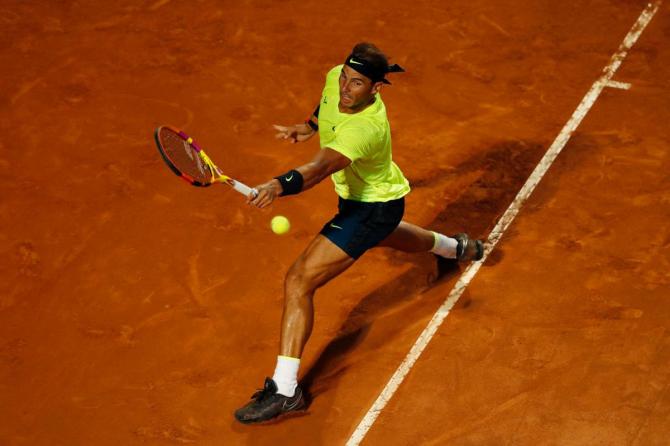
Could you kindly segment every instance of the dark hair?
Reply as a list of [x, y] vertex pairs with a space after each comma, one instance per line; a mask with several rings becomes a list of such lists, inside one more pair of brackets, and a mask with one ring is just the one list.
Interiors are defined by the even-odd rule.
[[387, 56], [378, 48], [373, 44], [366, 42], [360, 42], [353, 47], [352, 54], [356, 59], [364, 61], [368, 65], [376, 72], [383, 73], [387, 73], [389, 66]]

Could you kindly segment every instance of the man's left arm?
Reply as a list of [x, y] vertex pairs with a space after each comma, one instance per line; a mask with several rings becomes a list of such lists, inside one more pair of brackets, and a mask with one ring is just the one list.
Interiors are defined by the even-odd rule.
[[269, 205], [279, 196], [296, 194], [312, 187], [320, 182], [331, 174], [343, 169], [349, 165], [352, 161], [348, 158], [337, 151], [329, 148], [319, 149], [319, 152], [310, 162], [277, 177], [270, 181], [255, 187], [259, 192], [255, 198], [250, 196], [246, 202], [259, 208], [263, 208]]

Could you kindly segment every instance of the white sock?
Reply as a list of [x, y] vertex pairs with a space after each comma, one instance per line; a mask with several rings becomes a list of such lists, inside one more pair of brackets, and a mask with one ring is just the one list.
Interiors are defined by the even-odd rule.
[[434, 245], [430, 252], [432, 252], [443, 257], [448, 258], [455, 259], [457, 256], [457, 251], [458, 241], [455, 239], [444, 235], [439, 233], [433, 232], [434, 238]]
[[279, 394], [289, 397], [294, 396], [297, 385], [297, 377], [300, 363], [300, 359], [286, 356], [280, 356], [277, 357], [277, 362], [274, 374], [273, 379], [277, 385]]

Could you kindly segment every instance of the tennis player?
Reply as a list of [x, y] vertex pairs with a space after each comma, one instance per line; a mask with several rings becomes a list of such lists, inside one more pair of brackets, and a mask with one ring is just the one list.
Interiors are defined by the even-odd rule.
[[327, 223], [290, 268], [285, 278], [285, 293], [279, 354], [272, 379], [266, 378], [263, 389], [255, 393], [250, 402], [235, 412], [236, 419], [243, 423], [257, 423], [306, 408], [305, 396], [297, 381], [300, 359], [313, 327], [313, 299], [315, 291], [348, 268], [369, 249], [378, 246], [389, 247], [408, 252], [431, 252], [441, 257], [465, 261], [480, 260], [483, 256], [482, 241], [470, 239], [464, 232], [451, 237], [422, 228], [402, 220], [404, 209], [404, 198], [410, 191], [410, 186], [400, 169], [392, 160], [391, 134], [385, 106], [380, 95], [381, 86], [391, 83], [386, 79], [386, 74], [405, 71], [396, 64], [389, 66], [387, 58], [377, 47], [369, 43], [358, 43], [345, 61], [328, 72], [319, 106], [305, 123], [291, 126], [275, 126], [278, 138], [298, 142], [306, 141], [318, 132], [321, 149], [311, 161], [256, 187], [259, 193], [255, 198], [250, 196], [248, 202], [260, 208], [268, 207], [277, 197], [299, 194], [331, 176], [339, 198], [338, 213]]

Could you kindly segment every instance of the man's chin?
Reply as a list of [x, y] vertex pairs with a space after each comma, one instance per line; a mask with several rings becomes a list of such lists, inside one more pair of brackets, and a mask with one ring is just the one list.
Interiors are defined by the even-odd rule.
[[339, 105], [340, 107], [347, 108], [352, 108], [353, 105], [353, 101], [344, 99], [345, 98], [340, 98]]

